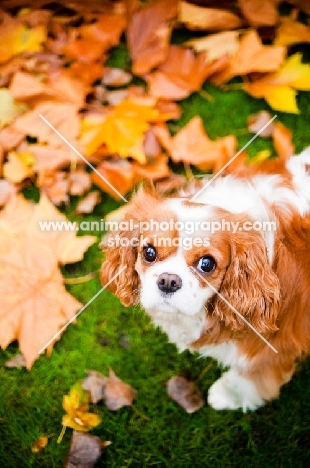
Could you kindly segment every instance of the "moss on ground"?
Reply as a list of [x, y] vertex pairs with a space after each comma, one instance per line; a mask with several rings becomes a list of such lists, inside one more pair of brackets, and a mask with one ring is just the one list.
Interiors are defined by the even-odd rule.
[[[211, 369], [198, 381], [204, 396], [221, 371], [213, 360], [200, 358], [187, 352], [179, 354], [163, 333], [153, 327], [144, 313], [137, 308], [125, 308], [108, 291], [104, 291], [80, 316], [76, 324], [70, 326], [56, 345], [50, 357], [42, 356], [28, 373], [25, 369], [6, 369], [2, 365], [17, 352], [16, 342], [0, 353], [0, 465], [5, 468], [59, 468], [69, 448], [71, 429], [67, 430], [61, 444], [55, 443], [61, 430], [62, 397], [74, 382], [84, 377], [86, 369], [94, 369], [106, 373], [111, 366], [119, 376], [138, 390], [135, 408], [128, 407], [112, 413], [99, 403], [96, 410], [102, 417], [102, 424], [91, 433], [111, 442], [98, 463], [97, 467], [201, 467], [302, 468], [310, 464], [310, 360], [303, 362], [293, 380], [282, 389], [280, 398], [254, 413], [244, 414], [240, 411], [227, 411], [217, 412], [207, 406], [194, 414], [188, 415], [166, 396], [165, 381], [182, 371], [186, 371], [196, 380], [204, 368], [212, 362]], [[182, 103], [184, 113], [178, 125], [183, 126], [193, 115], [200, 114], [212, 139], [232, 133], [238, 135], [239, 149], [252, 137], [245, 130], [248, 115], [263, 109], [273, 112], [263, 100], [255, 100], [240, 90], [231, 90], [225, 93], [209, 84], [203, 88], [214, 98], [210, 102], [197, 93]], [[95, 271], [95, 278], [83, 284], [72, 285], [67, 289], [83, 303], [87, 303], [100, 288], [98, 272], [102, 258], [97, 245], [90, 247], [83, 261], [63, 268], [64, 276], [77, 277]], [[298, 97], [299, 115], [278, 114], [278, 118], [293, 131], [293, 139], [298, 152], [309, 144], [309, 94], [300, 92]], [[82, 218], [89, 221], [102, 219], [105, 214], [119, 205], [104, 194], [103, 201], [92, 215]], [[41, 453], [31, 454], [30, 447], [40, 435], [50, 435], [49, 444]], [[248, 148], [252, 156], [261, 149], [272, 148], [272, 142], [258, 138]], [[82, 220], [71, 215], [77, 200], [73, 200], [67, 211], [70, 219]], [[122, 61], [126, 60], [126, 53], [122, 49]], [[124, 347], [124, 341], [129, 341], [129, 347]]]

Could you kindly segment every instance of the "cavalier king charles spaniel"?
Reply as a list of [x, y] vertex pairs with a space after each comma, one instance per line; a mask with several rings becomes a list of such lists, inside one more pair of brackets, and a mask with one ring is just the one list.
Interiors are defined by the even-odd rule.
[[298, 359], [310, 353], [310, 147], [301, 154], [285, 161], [275, 160], [222, 175], [212, 180], [200, 180], [190, 184], [175, 197], [162, 197], [141, 188], [126, 206], [122, 222], [105, 236], [102, 245], [105, 255], [100, 277], [104, 286], [110, 280], [108, 287], [126, 307], [139, 303], [150, 316], [154, 324], [163, 330], [180, 351], [187, 349], [215, 359], [224, 367], [230, 368], [209, 388], [208, 402], [215, 409], [231, 409], [254, 410], [270, 400], [278, 397], [281, 386], [291, 379]]

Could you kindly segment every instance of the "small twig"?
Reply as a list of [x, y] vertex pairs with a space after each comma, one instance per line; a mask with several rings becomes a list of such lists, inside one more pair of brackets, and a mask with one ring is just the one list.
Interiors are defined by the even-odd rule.
[[92, 272], [84, 276], [73, 278], [65, 278], [64, 281], [65, 284], [78, 284], [86, 282], [94, 278], [95, 274], [96, 273]]
[[151, 418], [148, 417], [142, 413], [133, 405], [132, 404], [132, 408], [136, 414], [137, 414], [142, 418], [148, 421], [151, 421]]
[[214, 102], [215, 98], [205, 90], [203, 89], [202, 89], [198, 91], [198, 93], [201, 97], [210, 102]]
[[209, 370], [212, 366], [214, 364], [210, 363], [202, 370], [202, 371], [198, 377], [195, 382], [197, 384], [202, 378]]

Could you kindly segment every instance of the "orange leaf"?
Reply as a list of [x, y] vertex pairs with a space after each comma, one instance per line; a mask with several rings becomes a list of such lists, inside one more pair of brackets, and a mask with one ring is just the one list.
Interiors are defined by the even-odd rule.
[[249, 31], [241, 38], [239, 50], [237, 52], [229, 61], [229, 65], [222, 71], [213, 76], [210, 80], [216, 84], [220, 84], [230, 80], [233, 77], [237, 75], [244, 75], [253, 72], [268, 72], [277, 70], [284, 61], [286, 49], [283, 46], [263, 45], [257, 31]]
[[287, 46], [294, 44], [306, 42], [310, 43], [310, 27], [304, 24], [287, 17], [281, 18], [281, 23], [277, 30], [276, 37], [274, 43], [278, 45], [282, 45]]
[[103, 176], [101, 178], [97, 173], [93, 172], [91, 175], [93, 183], [95, 184], [105, 192], [109, 193], [111, 196], [117, 200], [121, 199], [113, 189], [106, 183], [105, 179], [122, 195], [124, 195], [133, 188], [135, 180], [134, 179], [134, 170], [131, 164], [125, 160], [119, 160], [115, 162], [109, 161], [104, 161], [97, 167], [97, 171]]
[[242, 13], [247, 20], [251, 26], [257, 27], [262, 26], [273, 26], [277, 23], [279, 15], [277, 8], [278, 4], [278, 0], [238, 0], [238, 5], [242, 12]]
[[149, 180], [155, 180], [163, 178], [169, 176], [170, 170], [167, 163], [168, 161], [168, 156], [162, 155], [158, 157], [153, 161], [143, 165], [133, 161], [132, 165], [138, 180], [142, 179]]
[[276, 151], [280, 158], [286, 159], [293, 155], [295, 151], [295, 147], [292, 141], [292, 132], [280, 122], [274, 122], [274, 128], [272, 138], [273, 136], [273, 141]]
[[153, 0], [152, 2], [146, 3], [133, 13], [127, 29], [127, 40], [130, 54], [133, 61], [132, 68], [134, 74], [141, 75], [147, 73], [153, 68], [157, 66], [164, 61], [168, 54], [170, 37], [172, 26], [172, 20], [176, 18], [178, 0], [167, 1], [165, 0]]
[[170, 48], [166, 61], [160, 65], [156, 71], [144, 77], [148, 83], [150, 94], [158, 98], [179, 100], [184, 98], [201, 87], [206, 78], [215, 71], [210, 66], [206, 59], [206, 55], [203, 53], [196, 55], [191, 49], [187, 49], [173, 44]]
[[179, 9], [178, 20], [186, 25], [189, 30], [211, 30], [234, 29], [240, 27], [242, 24], [242, 20], [236, 15], [228, 10], [212, 8], [208, 8], [181, 1], [179, 5]]

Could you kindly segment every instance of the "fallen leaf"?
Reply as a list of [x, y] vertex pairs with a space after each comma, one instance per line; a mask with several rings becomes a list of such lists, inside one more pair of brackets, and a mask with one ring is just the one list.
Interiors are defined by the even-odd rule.
[[101, 200], [100, 192], [98, 191], [93, 191], [88, 194], [81, 200], [79, 202], [76, 208], [76, 212], [79, 214], [88, 214], [93, 212], [94, 208]]
[[245, 75], [254, 72], [269, 72], [277, 70], [281, 65], [284, 62], [286, 50], [284, 46], [267, 45], [263, 45], [257, 32], [253, 30], [245, 33], [241, 38], [239, 48], [236, 54], [230, 58], [228, 66], [211, 77], [211, 81], [216, 84], [220, 84], [225, 82], [238, 75]]
[[[10, 152], [8, 155], [8, 161], [3, 164], [3, 175], [5, 179], [12, 183], [16, 184], [21, 182], [25, 179], [32, 176], [34, 173], [33, 167], [34, 163], [34, 157], [29, 153], [24, 153]], [[30, 164], [24, 161], [22, 157], [28, 154], [33, 158]]]
[[295, 153], [295, 147], [292, 140], [292, 134], [291, 130], [286, 127], [280, 122], [275, 122], [274, 127], [273, 136], [272, 134], [273, 139], [273, 143], [275, 147], [276, 151], [280, 158], [287, 159]]
[[39, 142], [43, 143], [47, 143], [52, 146], [57, 148], [66, 145], [58, 135], [39, 117], [40, 113], [49, 122], [67, 139], [73, 144], [80, 131], [80, 122], [78, 114], [78, 106], [71, 103], [65, 103], [54, 101], [44, 101], [38, 103], [32, 110], [17, 118], [12, 125], [13, 129], [25, 135], [29, 135], [38, 138]]
[[240, 27], [242, 24], [242, 20], [236, 15], [229, 10], [212, 8], [208, 8], [183, 1], [179, 2], [178, 20], [182, 23], [185, 24], [188, 29], [193, 30], [211, 30], [234, 29]]
[[131, 163], [134, 170], [138, 180], [140, 179], [145, 180], [156, 180], [167, 177], [171, 172], [168, 166], [168, 157], [165, 155], [161, 155], [152, 161], [144, 165], [135, 162]]
[[274, 44], [278, 45], [289, 46], [294, 44], [303, 43], [310, 43], [310, 27], [300, 22], [294, 20], [288, 17], [281, 17], [281, 23], [277, 30], [275, 39]]
[[178, 0], [151, 0], [153, 1], [140, 5], [138, 9], [131, 15], [127, 31], [127, 40], [128, 46], [133, 63], [132, 64], [133, 73], [137, 75], [142, 75], [146, 73], [163, 62], [168, 54], [170, 37], [172, 28], [172, 23], [177, 14], [177, 10]]
[[5, 367], [10, 368], [15, 368], [26, 367], [26, 363], [25, 359], [23, 355], [18, 353], [13, 357], [7, 361], [4, 365]]
[[[112, 187], [113, 187], [122, 195], [124, 195], [132, 189], [134, 185], [135, 181], [135, 175], [133, 166], [129, 162], [125, 160], [118, 160], [114, 162], [112, 161], [103, 161], [97, 168], [97, 172], [93, 172], [91, 175], [93, 183], [99, 187], [102, 190], [110, 195], [117, 200], [120, 200], [121, 198], [115, 191]], [[97, 173], [99, 172], [101, 176]]]
[[115, 87], [127, 85], [132, 79], [132, 74], [120, 68], [113, 68], [107, 67], [105, 70], [104, 75], [103, 73], [102, 81], [105, 85]]
[[216, 34], [212, 34], [205, 37], [192, 39], [188, 41], [186, 41], [184, 45], [191, 47], [197, 52], [207, 52], [206, 59], [209, 63], [224, 56], [231, 56], [235, 54], [239, 48], [239, 39], [240, 31], [224, 31]]
[[68, 175], [69, 187], [69, 191], [71, 195], [76, 196], [80, 196], [90, 189], [91, 185], [91, 177], [89, 173], [88, 174], [85, 170], [79, 169], [81, 170], [70, 171]]
[[7, 127], [1, 129], [0, 132], [0, 144], [5, 152], [9, 151], [16, 148], [23, 140], [24, 138], [24, 134], [17, 131], [11, 128], [11, 126], [5, 126]]
[[34, 453], [38, 453], [44, 449], [47, 446], [48, 442], [48, 437], [44, 436], [42, 436], [36, 440], [32, 445], [31, 448], [31, 452]]
[[7, 89], [3, 88], [4, 89], [0, 89], [0, 129], [13, 122], [16, 118], [27, 110], [27, 108], [24, 104], [18, 103], [14, 100], [12, 93]]
[[237, 141], [233, 135], [221, 138], [214, 141], [210, 140], [205, 131], [201, 117], [196, 116], [189, 121], [175, 136], [171, 137], [169, 133], [163, 128], [156, 128], [156, 135], [163, 146], [171, 155], [172, 160], [177, 163], [181, 162], [194, 165], [203, 171], [207, 171], [212, 170], [217, 171], [226, 164], [227, 161], [233, 157], [236, 152]]
[[69, 201], [69, 194], [70, 184], [67, 175], [64, 171], [44, 171], [39, 176], [37, 180], [37, 187], [41, 189], [41, 193], [45, 194], [52, 203], [57, 206], [61, 205], [62, 203], [67, 204]]
[[103, 449], [112, 443], [108, 441], [102, 441], [99, 437], [89, 434], [82, 433], [77, 431], [73, 431], [71, 442], [70, 450], [64, 463], [64, 468], [93, 468], [95, 464], [101, 455]]
[[90, 396], [90, 401], [95, 404], [103, 399], [104, 395], [104, 389], [106, 385], [108, 378], [99, 372], [90, 370], [91, 371], [87, 371], [87, 377], [83, 380], [82, 385], [83, 389], [89, 392]]
[[12, 18], [7, 13], [1, 25], [0, 38], [0, 63], [4, 63], [14, 56], [23, 52], [33, 52], [42, 50], [42, 43], [46, 42], [47, 34], [46, 28], [43, 24], [36, 27], [29, 28], [22, 24], [18, 19]]
[[279, 2], [278, 0], [238, 0], [238, 5], [242, 13], [250, 25], [255, 27], [266, 26], [273, 26], [278, 22], [279, 15], [277, 7]]
[[175, 45], [170, 45], [169, 52], [166, 61], [161, 64], [155, 72], [145, 75], [144, 77], [148, 84], [150, 94], [158, 98], [179, 100], [185, 98], [202, 87], [203, 82], [216, 70], [209, 64], [205, 53], [195, 54], [193, 50]]
[[203, 407], [205, 403], [199, 389], [195, 383], [187, 380], [187, 379], [181, 376], [176, 376], [169, 379], [167, 383], [167, 391], [168, 395], [182, 407], [186, 412], [190, 414], [198, 410]]
[[280, 111], [298, 114], [299, 112], [296, 101], [296, 90], [310, 90], [310, 65], [301, 63], [302, 54], [296, 53], [287, 59], [279, 69], [279, 70], [251, 83], [243, 83], [243, 89], [253, 96], [260, 98], [264, 98], [272, 108]]
[[68, 146], [56, 147], [50, 145], [38, 144], [30, 144], [23, 142], [17, 149], [18, 152], [27, 152], [31, 153], [34, 157], [33, 171], [37, 173], [53, 172], [59, 169], [67, 167], [76, 160], [76, 155]]
[[90, 397], [88, 392], [83, 389], [81, 381], [72, 386], [68, 395], [64, 395], [63, 400], [63, 407], [66, 413], [62, 418], [62, 426], [70, 427], [78, 431], [87, 432], [101, 423], [101, 418], [96, 414], [88, 412], [89, 406], [89, 401]]
[[117, 377], [111, 368], [110, 370], [108, 379], [106, 385], [104, 389], [104, 395], [105, 403], [108, 409], [115, 411], [123, 407], [132, 405], [133, 401], [136, 397], [137, 391]]
[[259, 133], [260, 131], [260, 137], [271, 137], [273, 133], [274, 129], [274, 122], [271, 122], [262, 132], [261, 130], [272, 118], [271, 114], [268, 112], [263, 110], [255, 114], [250, 115], [247, 120], [247, 126], [249, 131], [255, 134]]

